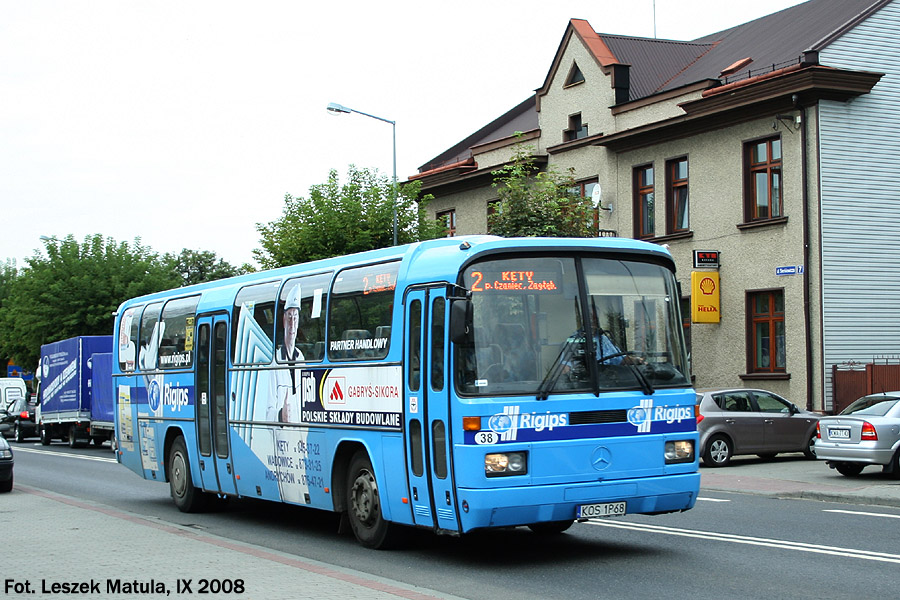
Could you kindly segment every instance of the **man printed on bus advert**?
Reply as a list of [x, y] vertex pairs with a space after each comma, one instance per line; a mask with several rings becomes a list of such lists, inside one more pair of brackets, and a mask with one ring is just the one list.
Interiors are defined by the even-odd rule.
[[[280, 368], [275, 371], [275, 395], [270, 397], [270, 404], [267, 413], [267, 421], [288, 422], [296, 421], [299, 417], [299, 374], [296, 369]], [[284, 303], [282, 316], [283, 332], [283, 342], [277, 352], [277, 362], [282, 363], [291, 363], [305, 360], [303, 353], [296, 345], [299, 330], [301, 289], [300, 284], [296, 284], [289, 292]]]

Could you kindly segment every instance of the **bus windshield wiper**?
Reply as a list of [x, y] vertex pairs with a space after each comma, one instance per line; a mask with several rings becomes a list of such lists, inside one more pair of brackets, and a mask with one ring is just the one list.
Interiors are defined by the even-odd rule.
[[654, 393], [654, 389], [652, 385], [637, 365], [626, 358], [622, 363], [625, 364], [630, 368], [636, 379], [637, 379], [642, 390], [647, 395], [651, 395]]
[[536, 400], [547, 400], [549, 393], [555, 387], [557, 382], [567, 366], [572, 353], [572, 349], [577, 340], [577, 335], [569, 338], [561, 350], [547, 374], [542, 381], [538, 388]]

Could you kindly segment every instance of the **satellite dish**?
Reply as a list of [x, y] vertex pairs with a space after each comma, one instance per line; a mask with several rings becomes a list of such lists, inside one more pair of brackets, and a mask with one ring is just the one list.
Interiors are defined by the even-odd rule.
[[596, 184], [591, 194], [591, 197], [594, 207], [599, 207], [601, 200], [602, 193], [601, 188], [599, 184]]

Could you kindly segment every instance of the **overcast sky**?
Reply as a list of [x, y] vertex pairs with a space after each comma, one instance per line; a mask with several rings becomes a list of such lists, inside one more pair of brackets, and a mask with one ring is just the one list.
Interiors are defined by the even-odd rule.
[[[397, 122], [397, 171], [401, 182], [436, 155], [529, 97], [543, 82], [570, 18], [586, 19], [597, 32], [654, 37], [654, 0], [488, 0], [455, 2], [343, 0], [338, 2], [256, 1], [0, 0], [0, 259], [16, 259], [18, 267], [42, 245], [39, 237], [100, 234], [130, 243], [136, 236], [155, 251], [211, 250], [235, 265], [250, 261], [259, 239], [254, 225], [280, 216], [285, 193], [306, 197], [309, 186], [324, 182], [331, 168], [344, 176], [350, 163], [391, 175], [391, 125], [359, 115], [330, 116], [324, 109], [330, 101]], [[797, 4], [798, 0], [655, 0], [655, 36], [688, 41]]]

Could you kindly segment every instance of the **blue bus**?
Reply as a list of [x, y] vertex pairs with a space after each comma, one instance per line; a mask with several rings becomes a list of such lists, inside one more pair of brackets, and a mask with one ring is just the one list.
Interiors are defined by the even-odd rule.
[[378, 548], [391, 544], [407, 525], [454, 536], [485, 528], [526, 526], [539, 533], [560, 533], [578, 520], [634, 514], [659, 514], [692, 509], [699, 491], [695, 395], [690, 384], [673, 259], [663, 247], [630, 239], [505, 238], [476, 236], [440, 239], [313, 262], [147, 295], [124, 302], [116, 312], [114, 370], [118, 461], [146, 479], [168, 482], [174, 503], [184, 512], [199, 511], [218, 498], [247, 496], [342, 513], [362, 545]]

